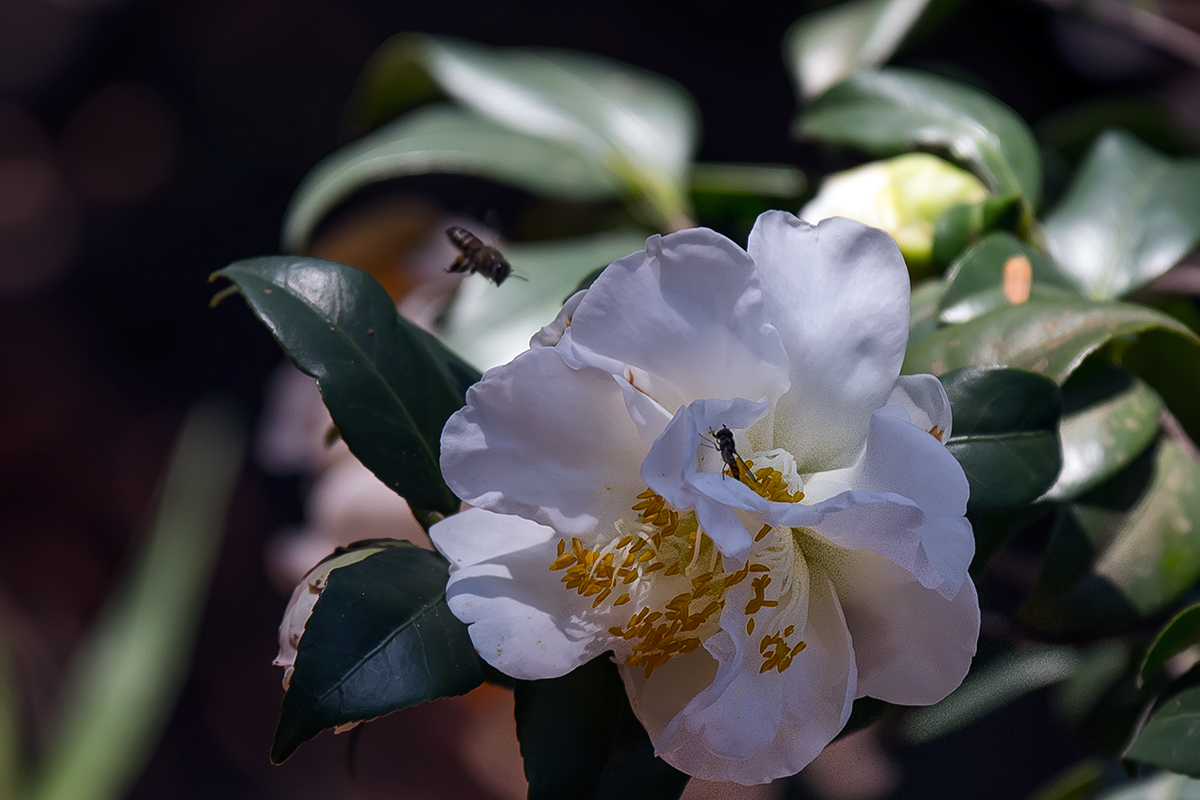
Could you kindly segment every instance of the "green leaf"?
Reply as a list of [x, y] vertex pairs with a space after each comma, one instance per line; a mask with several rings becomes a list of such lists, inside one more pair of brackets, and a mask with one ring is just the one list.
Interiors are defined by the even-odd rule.
[[1113, 789], [1097, 796], [1095, 800], [1200, 800], [1200, 781], [1190, 779], [1184, 776], [1164, 773]]
[[902, 738], [913, 745], [929, 742], [960, 729], [1024, 695], [1069, 677], [1081, 661], [1075, 649], [1064, 646], [1035, 645], [1002, 655], [970, 672], [959, 688], [937, 704], [913, 709], [907, 716], [900, 730]]
[[401, 34], [385, 42], [367, 67], [359, 85], [356, 107], [371, 128], [441, 93], [503, 127], [557, 143], [576, 152], [617, 176], [634, 195], [644, 198], [656, 218], [667, 227], [678, 227], [686, 213], [686, 186], [691, 158], [698, 144], [699, 115], [685, 89], [664, 77], [618, 62], [564, 50], [496, 48], [457, 39], [416, 34]]
[[450, 173], [479, 177], [518, 187], [534, 194], [567, 201], [593, 201], [619, 198], [624, 190], [621, 180], [597, 161], [564, 144], [506, 128], [471, 111], [440, 104], [416, 110], [327, 157], [307, 175], [293, 197], [284, 219], [283, 247], [294, 253], [306, 248], [317, 226], [335, 207], [356, 192], [381, 181], [419, 174]]
[[1063, 386], [1065, 410], [1059, 430], [1063, 453], [1063, 467], [1055, 483], [1045, 495], [1045, 500], [1060, 501], [1074, 498], [1107, 480], [1129, 464], [1152, 442], [1158, 431], [1162, 404], [1157, 394], [1139, 378], [1101, 361], [1095, 369], [1079, 369]]
[[808, 99], [819, 95], [838, 82], [860, 69], [878, 67], [888, 60], [920, 17], [928, 4], [928, 0], [850, 0], [832, 7], [804, 16], [789, 29], [784, 38], [785, 59], [801, 96]]
[[853, 146], [873, 154], [891, 154], [915, 148], [942, 148], [980, 174], [998, 194], [1021, 194], [1032, 208], [1036, 206], [1041, 193], [1041, 164], [1037, 145], [1027, 126], [1013, 111], [990, 96], [958, 82], [914, 70], [889, 68], [857, 73], [832, 88], [811, 103], [797, 122], [798, 133], [805, 138]]
[[505, 256], [513, 267], [514, 274], [527, 280], [508, 280], [498, 287], [483, 278], [466, 279], [447, 315], [442, 334], [447, 344], [484, 369], [506, 363], [528, 347], [531, 336], [554, 319], [564, 301], [585, 276], [617, 259], [643, 249], [647, 234], [643, 231], [625, 229], [590, 237], [544, 243], [512, 245], [505, 248]]
[[1200, 642], [1200, 604], [1194, 604], [1177, 613], [1159, 632], [1145, 653], [1137, 674], [1137, 684], [1139, 688], [1149, 679], [1155, 675], [1170, 658]]
[[316, 379], [333, 421], [352, 453], [388, 486], [417, 507], [449, 514], [458, 510], [460, 503], [443, 481], [439, 465], [440, 432], [449, 416], [463, 406], [465, 386], [479, 378], [477, 373], [424, 332], [398, 315], [389, 294], [369, 275], [352, 267], [312, 258], [276, 256], [239, 261], [213, 274], [235, 282], [216, 299], [231, 291], [239, 291], [292, 360], [306, 373]]
[[1066, 197], [1045, 221], [1044, 231], [1048, 249], [1082, 293], [1098, 301], [1126, 295], [1162, 275], [1200, 242], [1200, 159], [1175, 159], [1164, 157], [1124, 131], [1110, 131], [1101, 136], [1080, 169]]
[[991, 232], [960, 256], [951, 267], [946, 277], [947, 287], [939, 303], [938, 320], [944, 323], [959, 323], [966, 322], [987, 312], [1010, 304], [1004, 292], [1005, 268], [1011, 258], [1026, 257], [1031, 268], [1032, 286], [1028, 299], [1035, 301], [1070, 302], [1076, 298], [1073, 288], [1061, 275], [1054, 264], [1046, 257], [1007, 232]]
[[690, 777], [653, 755], [653, 745], [630, 707], [623, 684], [610, 655], [603, 655], [559, 678], [536, 681], [518, 681], [515, 688], [515, 717], [531, 800], [555, 800], [566, 797], [582, 800], [673, 800], [681, 795]]
[[1200, 669], [1194, 668], [1176, 682], [1158, 701], [1155, 708], [1134, 733], [1121, 758], [1145, 763], [1195, 778], [1200, 776]]
[[1146, 450], [1130, 467], [1061, 510], [1050, 539], [1039, 576], [1019, 615], [1027, 625], [1051, 634], [1097, 634], [1123, 630], [1165, 609], [1200, 578], [1200, 531], [1194, 521], [1200, 519], [1200, 464], [1169, 440]]
[[1104, 775], [1105, 764], [1097, 758], [1088, 758], [1077, 763], [1062, 772], [1035, 793], [1029, 800], [1087, 800], [1093, 797]]
[[805, 174], [794, 167], [785, 165], [760, 164], [718, 163], [707, 162], [692, 164], [690, 183], [691, 191], [717, 194], [750, 195], [758, 197], [791, 200], [797, 199], [803, 195], [807, 185]]
[[1186, 340], [1193, 352], [1200, 340], [1181, 323], [1155, 310], [1137, 305], [1110, 302], [1097, 303], [1080, 299], [1073, 302], [1032, 302], [995, 309], [963, 324], [941, 328], [918, 343], [907, 352], [902, 371], [908, 374], [927, 372], [937, 374], [972, 365], [1001, 365], [1038, 372], [1062, 384], [1087, 356], [1114, 339], [1157, 329]]
[[10, 627], [4, 607], [0, 605], [0, 797], [20, 798], [19, 790], [25, 778], [22, 761], [24, 755], [21, 740], [21, 697], [13, 663], [13, 654], [9, 633]]
[[1039, 497], [1053, 482], [1061, 463], [1056, 431], [1062, 408], [1061, 392], [1053, 381], [1030, 372], [999, 368], [975, 367], [949, 373], [941, 378], [951, 405], [954, 422], [953, 436], [945, 444], [963, 468], [970, 486], [968, 509], [987, 511], [1022, 506]]
[[913, 288], [910, 297], [910, 328], [908, 347], [912, 347], [937, 329], [937, 310], [939, 302], [946, 285], [944, 281], [935, 278], [925, 280]]
[[1019, 233], [1025, 237], [1024, 205], [1019, 195], [1005, 195], [998, 197], [988, 197], [980, 203], [955, 205], [943, 212], [935, 222], [932, 247], [932, 255], [935, 265], [948, 266], [962, 255], [969, 245], [977, 241], [982, 235], [994, 230]]
[[180, 432], [162, 483], [153, 521], [126, 575], [72, 662], [67, 680], [58, 702], [57, 719], [28, 797], [37, 800], [116, 800], [125, 796], [152, 754], [186, 678], [227, 508], [239, 474], [244, 444], [240, 426], [230, 420], [229, 413], [206, 403], [193, 409]]
[[374, 718], [433, 699], [466, 693], [483, 682], [483, 669], [464, 625], [451, 613], [444, 599], [449, 566], [441, 556], [405, 542], [396, 542], [371, 555], [331, 571], [300, 640], [290, 685], [284, 699], [271, 753], [272, 762], [278, 764], [289, 758], [298, 746], [327, 728]]

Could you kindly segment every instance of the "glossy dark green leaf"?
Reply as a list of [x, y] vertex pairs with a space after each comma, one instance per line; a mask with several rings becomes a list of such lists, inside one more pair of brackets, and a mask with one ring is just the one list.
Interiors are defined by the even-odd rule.
[[1175, 159], [1164, 157], [1124, 131], [1109, 131], [1099, 139], [1085, 161], [1063, 201], [1045, 221], [1044, 230], [1048, 249], [1083, 294], [1097, 300], [1119, 298], [1161, 276], [1200, 242], [1200, 159]]
[[1084, 368], [1077, 371], [1063, 386], [1065, 408], [1059, 431], [1063, 452], [1063, 467], [1055, 483], [1044, 498], [1053, 501], [1069, 500], [1097, 486], [1124, 468], [1152, 442], [1159, 429], [1159, 415], [1163, 405], [1157, 394], [1141, 380], [1103, 361], [1093, 369]]
[[1063, 507], [1051, 536], [1038, 579], [1019, 615], [1027, 625], [1052, 634], [1097, 634], [1121, 630], [1163, 610], [1200, 579], [1200, 465], [1173, 443], [1166, 440], [1147, 450], [1128, 468], [1079, 499]]
[[1200, 776], [1200, 669], [1194, 667], [1171, 686], [1158, 701], [1155, 708], [1136, 730], [1122, 755], [1123, 759], [1141, 762], [1195, 778]]
[[1074, 302], [1032, 302], [998, 308], [962, 324], [941, 328], [908, 350], [902, 371], [909, 374], [927, 372], [937, 374], [972, 365], [1001, 365], [1038, 372], [1061, 384], [1087, 356], [1115, 338], [1157, 329], [1187, 341], [1189, 352], [1197, 351], [1200, 340], [1181, 323], [1155, 310], [1137, 305], [1118, 303], [1097, 303], [1080, 299]]
[[920, 147], [940, 147], [979, 173], [998, 194], [1019, 194], [1035, 207], [1041, 194], [1041, 164], [1037, 145], [1027, 126], [1013, 111], [990, 96], [956, 81], [909, 69], [887, 68], [879, 70], [859, 72], [825, 92], [807, 107], [797, 123], [798, 134], [806, 138], [853, 146], [874, 154], [890, 154]]
[[1076, 295], [1071, 285], [1047, 257], [1022, 242], [1010, 233], [996, 231], [985, 236], [954, 262], [946, 276], [947, 288], [939, 303], [938, 318], [942, 323], [959, 323], [966, 322], [987, 312], [1010, 304], [1004, 289], [1006, 263], [1014, 257], [1024, 257], [1030, 262], [1032, 285], [1027, 301], [1071, 302]]
[[1194, 604], [1184, 609], [1174, 616], [1159, 632], [1147, 650], [1139, 667], [1137, 681], [1139, 687], [1156, 674], [1169, 659], [1186, 649], [1200, 643], [1200, 604]]
[[954, 428], [946, 446], [962, 466], [970, 485], [969, 510], [994, 510], [1022, 506], [1037, 498], [1053, 483], [1062, 463], [1056, 431], [1062, 408], [1061, 392], [1053, 380], [1025, 371], [999, 368], [975, 367], [952, 372], [941, 378], [953, 411]]
[[389, 294], [368, 274], [344, 265], [305, 257], [265, 257], [236, 262], [213, 275], [229, 279], [246, 300], [300, 370], [316, 378], [330, 415], [352, 453], [389, 487], [418, 507], [452, 514], [460, 504], [442, 479], [438, 460], [441, 430], [449, 416], [464, 405], [464, 388], [479, 377], [475, 371], [425, 333], [398, 315]]
[[789, 29], [784, 38], [785, 59], [802, 98], [815, 97], [859, 69], [877, 67], [886, 62], [899, 46], [928, 4], [928, 0], [850, 0], [804, 16]]
[[608, 655], [603, 655], [560, 678], [537, 681], [518, 681], [515, 690], [517, 731], [529, 786], [529, 800], [555, 800], [568, 797], [580, 800], [673, 800], [681, 795], [689, 778], [654, 755], [650, 739], [633, 713], [615, 664]]
[[362, 559], [331, 571], [300, 640], [290, 685], [284, 697], [271, 755], [272, 763], [282, 763], [303, 743], [323, 730], [348, 723], [372, 719], [422, 702], [468, 692], [482, 682], [484, 673], [465, 626], [450, 611], [444, 599], [449, 566], [440, 555], [404, 542], [395, 542]]
[[482, 278], [465, 281], [447, 314], [442, 333], [446, 344], [485, 370], [506, 363], [529, 346], [530, 337], [554, 319], [563, 303], [584, 276], [634, 252], [644, 249], [647, 231], [624, 229], [594, 236], [543, 243], [513, 244], [503, 250], [515, 273], [526, 280], [508, 280], [498, 287]]
[[294, 194], [284, 221], [283, 246], [290, 252], [303, 251], [317, 226], [336, 206], [356, 192], [380, 181], [419, 174], [448, 173], [474, 176], [508, 184], [545, 197], [571, 201], [590, 201], [618, 198], [624, 190], [620, 179], [598, 162], [565, 145], [507, 128], [471, 111], [440, 104], [418, 109], [327, 157], [310, 172]]
[[698, 143], [699, 116], [687, 92], [672, 81], [629, 65], [566, 50], [497, 48], [458, 39], [417, 34], [401, 34], [387, 41], [376, 53], [360, 81], [356, 106], [365, 125], [373, 128], [440, 94], [508, 129], [557, 143], [615, 175], [631, 193], [645, 200], [661, 223], [679, 223], [686, 212], [686, 185], [690, 161]]

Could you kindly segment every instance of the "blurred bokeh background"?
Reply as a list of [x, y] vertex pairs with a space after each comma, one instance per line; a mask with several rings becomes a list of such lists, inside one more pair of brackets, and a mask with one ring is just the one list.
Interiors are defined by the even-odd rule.
[[[280, 252], [280, 227], [290, 196], [313, 165], [348, 141], [343, 112], [357, 77], [374, 50], [395, 32], [422, 30], [495, 44], [568, 47], [621, 60], [672, 78], [694, 95], [703, 120], [699, 160], [794, 164], [815, 188], [823, 171], [862, 161], [852, 153], [821, 153], [788, 137], [797, 102], [779, 48], [788, 25], [820, 3], [713, 0], [610, 0], [604, 3], [320, 0], [0, 0], [0, 361], [5, 369], [0, 400], [0, 627], [15, 689], [9, 699], [26, 757], [38, 753], [55, 727], [68, 668], [147, 533], [161, 476], [189, 407], [217, 396], [249, 432], [251, 446], [238, 476], [193, 654], [185, 664], [178, 701], [165, 702], [166, 723], [127, 795], [133, 798], [502, 798], [520, 796], [520, 769], [502, 690], [485, 688], [463, 700], [416, 707], [365, 726], [356, 737], [324, 734], [281, 768], [266, 759], [282, 693], [274, 637], [297, 566], [311, 555], [283, 555], [278, 532], [302, 528], [311, 476], [254, 432], [282, 354], [256, 320], [234, 301], [210, 311], [208, 274], [239, 258]], [[1096, 131], [1116, 117], [1164, 152], [1195, 151], [1200, 112], [1200, 3], [1158, 2], [1157, 28], [1119, 2], [979, 0], [953, 4], [892, 61], [974, 82], [1032, 123], [1046, 150], [1048, 206]], [[1046, 699], [1035, 692], [978, 728], [880, 760], [870, 742], [838, 749], [799, 779], [753, 797], [963, 797], [969, 776], [975, 797], [1023, 798], [1076, 755], [1040, 720]], [[390, 197], [419, 193], [429, 218], [474, 221], [504, 237], [518, 236], [521, 195], [479, 182], [424, 177], [389, 186]], [[327, 247], [330, 254], [387, 277], [399, 234], [393, 221]]]

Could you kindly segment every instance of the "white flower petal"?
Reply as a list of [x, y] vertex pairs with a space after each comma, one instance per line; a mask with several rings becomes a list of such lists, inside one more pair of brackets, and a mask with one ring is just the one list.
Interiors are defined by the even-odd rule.
[[[969, 487], [961, 467], [941, 442], [924, 430], [882, 410], [872, 416], [867, 446], [859, 463], [845, 472], [845, 479], [852, 486], [899, 495], [916, 503], [925, 513], [925, 524], [916, 530], [924, 557], [911, 567], [901, 562], [895, 562], [915, 572], [924, 587], [937, 589], [947, 599], [955, 598], [974, 553], [974, 540], [969, 522], [964, 518]], [[884, 546], [866, 544], [872, 549], [887, 555]]]
[[838, 217], [812, 226], [785, 212], [771, 211], [760, 216], [749, 238], [749, 251], [759, 269], [767, 315], [781, 335], [790, 363], [791, 388], [776, 405], [775, 445], [793, 452], [805, 473], [849, 466], [860, 451], [870, 414], [885, 403], [896, 381], [907, 343], [909, 314], [909, 285], [905, 264], [894, 242], [884, 232]]
[[558, 344], [572, 323], [572, 318], [587, 290], [582, 290], [572, 295], [564, 304], [552, 322], [541, 329], [530, 338], [530, 347], [552, 347]]
[[646, 484], [677, 509], [695, 509], [700, 526], [724, 555], [743, 560], [753, 539], [733, 509], [763, 509], [769, 504], [740, 481], [724, 474], [725, 465], [710, 432], [725, 426], [738, 432], [750, 428], [768, 409], [768, 403], [736, 398], [731, 400], [698, 400], [679, 409], [661, 436], [656, 440], [642, 464], [641, 475]]
[[763, 298], [754, 265], [746, 253], [727, 238], [707, 229], [692, 229], [647, 239], [645, 250], [615, 262], [593, 283], [572, 318], [568, 362], [595, 365], [624, 378], [626, 366], [642, 370], [652, 381], [642, 388], [669, 411], [693, 399], [742, 397], [774, 400], [787, 389], [787, 357], [778, 336], [764, 314]]
[[477, 651], [491, 665], [514, 678], [530, 680], [562, 676], [607, 648], [607, 636], [597, 637], [603, 626], [588, 615], [591, 600], [565, 588], [549, 566], [555, 559], [558, 535], [551, 529], [516, 516], [495, 514], [481, 509], [469, 509], [436, 523], [430, 531], [435, 545], [451, 562], [451, 576], [447, 586], [447, 603], [454, 614], [466, 624]]
[[980, 621], [979, 606], [973, 582], [966, 577], [956, 595], [949, 599], [921, 585], [912, 574], [870, 550], [842, 551], [829, 547], [820, 561], [831, 573], [852, 636], [858, 668], [858, 693], [905, 705], [935, 704], [960, 685], [969, 668], [976, 650]]
[[[712, 637], [705, 645], [722, 663], [712, 686], [698, 695], [667, 728], [656, 744], [656, 752], [675, 767], [705, 780], [758, 784], [798, 772], [813, 759], [846, 723], [856, 691], [854, 654], [841, 610], [828, 578], [816, 570], [807, 595], [807, 620], [802, 632], [806, 647], [782, 674], [774, 670], [759, 671], [763, 661], [758, 648], [759, 636], [747, 637], [738, 614], [728, 615], [737, 626], [721, 624], [727, 630]], [[771, 624], [778, 624], [788, 618], [782, 614]]]
[[614, 520], [627, 515], [636, 495], [644, 489], [638, 470], [647, 448], [642, 433], [628, 413], [622, 390], [609, 374], [592, 368], [570, 369], [554, 348], [538, 348], [524, 352], [510, 363], [489, 372], [467, 392], [467, 405], [451, 417], [443, 431], [441, 467], [452, 490], [467, 503], [500, 513], [516, 514], [552, 527], [562, 535], [583, 536], [594, 530], [601, 518]]
[[886, 405], [901, 407], [907, 411], [912, 424], [930, 433], [944, 443], [950, 438], [952, 431], [952, 420], [950, 404], [944, 388], [939, 380], [932, 374], [900, 375]]

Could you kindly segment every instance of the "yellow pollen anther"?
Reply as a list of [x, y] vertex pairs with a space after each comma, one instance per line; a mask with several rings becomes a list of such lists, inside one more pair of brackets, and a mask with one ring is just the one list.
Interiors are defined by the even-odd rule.
[[626, 603], [630, 602], [630, 596], [627, 592], [618, 597], [618, 599], [613, 602], [614, 607], [623, 605]]
[[760, 531], [756, 535], [754, 539], [755, 542], [759, 542], [763, 538], [772, 530], [772, 526], [768, 524], [764, 524]]
[[755, 621], [752, 617], [747, 619], [746, 629], [747, 635], [752, 635], [754, 630], [755, 625]]

